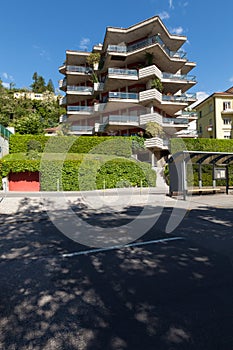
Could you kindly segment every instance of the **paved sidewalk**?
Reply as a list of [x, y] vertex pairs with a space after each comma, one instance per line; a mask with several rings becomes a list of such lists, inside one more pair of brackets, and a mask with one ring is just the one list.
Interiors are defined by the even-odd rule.
[[108, 210], [108, 208], [138, 206], [149, 206], [154, 207], [158, 206], [169, 207], [173, 207], [187, 209], [192, 209], [200, 207], [209, 207], [233, 209], [233, 194], [208, 194], [188, 196], [186, 201], [183, 200], [182, 196], [170, 198], [166, 193], [155, 188], [145, 189], [134, 188], [132, 189], [125, 189], [98, 191], [78, 192], [22, 192], [7, 192], [9, 193], [0, 192], [0, 214], [13, 214], [22, 211], [28, 210], [28, 212], [42, 212], [57, 206], [59, 202], [59, 208], [64, 210], [71, 206], [83, 204], [91, 209], [103, 209]]

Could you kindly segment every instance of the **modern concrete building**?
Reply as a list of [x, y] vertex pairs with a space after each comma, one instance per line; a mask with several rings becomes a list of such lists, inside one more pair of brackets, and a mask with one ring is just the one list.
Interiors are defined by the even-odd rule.
[[224, 92], [216, 92], [211, 95], [203, 101], [198, 104], [195, 108], [197, 112], [198, 116], [197, 125], [198, 132], [198, 136], [202, 138], [207, 138], [228, 139], [233, 138], [233, 133], [232, 129], [233, 121], [233, 86]]
[[107, 27], [103, 43], [94, 46], [92, 52], [86, 52], [67, 50], [65, 62], [59, 69], [64, 78], [59, 82], [60, 89], [66, 94], [60, 102], [66, 109], [66, 114], [61, 121], [70, 123], [70, 132], [76, 135], [90, 135], [94, 134], [107, 135], [135, 135], [140, 131], [144, 131], [149, 122], [153, 122], [159, 124], [163, 130], [162, 134], [154, 135], [146, 141], [146, 146], [154, 153], [160, 152], [160, 156], [168, 150], [168, 141], [170, 137], [182, 136], [182, 129], [186, 136], [195, 137], [195, 133], [186, 132], [191, 121], [197, 118], [196, 114], [187, 111], [187, 107], [196, 101], [196, 96], [186, 92], [196, 84], [196, 78], [188, 73], [196, 66], [195, 62], [191, 62], [187, 59], [186, 54], [181, 48], [187, 40], [186, 36], [174, 35], [169, 32], [159, 17], [156, 16], [126, 28]]

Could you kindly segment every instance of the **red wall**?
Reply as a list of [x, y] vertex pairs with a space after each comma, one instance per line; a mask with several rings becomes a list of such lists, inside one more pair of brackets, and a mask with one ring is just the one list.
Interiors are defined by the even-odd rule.
[[19, 173], [10, 173], [8, 178], [9, 182], [9, 191], [31, 191], [35, 192], [40, 191], [39, 172], [21, 172]]

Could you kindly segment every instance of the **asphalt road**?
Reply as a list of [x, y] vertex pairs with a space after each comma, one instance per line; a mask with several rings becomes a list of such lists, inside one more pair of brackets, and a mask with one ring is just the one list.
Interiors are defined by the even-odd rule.
[[[46, 214], [37, 212], [28, 199], [21, 203], [21, 210], [15, 214], [0, 214], [1, 232], [0, 259], [0, 350], [7, 350], [101, 350], [219, 350], [233, 350], [233, 268], [232, 264], [233, 240], [232, 206], [209, 205], [197, 204], [188, 211], [179, 226], [170, 234], [165, 233], [166, 224], [174, 207], [168, 205], [164, 208], [158, 221], [146, 234], [133, 244], [126, 247], [95, 250], [73, 241], [57, 230]], [[113, 211], [99, 214], [85, 207], [79, 207], [77, 214], [93, 226], [93, 234], [97, 227], [111, 230], [113, 226], [126, 224], [141, 213], [142, 209], [140, 205], [135, 205], [118, 212]], [[150, 212], [152, 216], [155, 209], [152, 205]], [[141, 222], [148, 219], [140, 215]]]

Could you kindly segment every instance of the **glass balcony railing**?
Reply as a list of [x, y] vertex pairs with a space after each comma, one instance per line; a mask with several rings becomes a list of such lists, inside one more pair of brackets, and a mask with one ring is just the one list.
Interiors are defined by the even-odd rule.
[[70, 72], [86, 73], [87, 74], [92, 72], [92, 68], [89, 67], [77, 66], [68, 65], [66, 68], [67, 71]]
[[92, 131], [94, 127], [92, 126], [77, 125], [73, 125], [70, 127], [70, 131], [85, 132], [92, 132]]
[[138, 116], [122, 115], [110, 115], [108, 118], [108, 122], [111, 123], [111, 122], [127, 124], [133, 123], [134, 124], [139, 124], [139, 118]]
[[67, 111], [72, 112], [85, 112], [90, 113], [94, 112], [94, 107], [92, 106], [67, 106]]
[[138, 94], [138, 93], [122, 92], [109, 92], [109, 98], [120, 99], [131, 99], [138, 100], [139, 95]]
[[155, 35], [151, 37], [140, 41], [134, 44], [128, 45], [129, 46], [117, 45], [108, 45], [107, 51], [109, 52], [124, 53], [132, 52], [151, 45], [158, 43], [168, 55], [172, 58], [176, 58], [183, 59], [187, 56], [185, 52], [181, 50], [177, 51], [172, 51], [165, 45], [163, 41], [159, 35]]
[[196, 100], [196, 94], [188, 95], [189, 94], [185, 94], [183, 95], [178, 95], [180, 96], [172, 95], [162, 95], [162, 101], [175, 102], [183, 102], [181, 103], [185, 102], [194, 101]]
[[120, 75], [125, 76], [123, 75], [128, 76], [138, 76], [138, 71], [133, 69], [121, 69], [109, 68], [108, 70], [108, 74]]
[[186, 118], [165, 118], [164, 116], [163, 121], [163, 123], [166, 124], [176, 124], [174, 125], [180, 124], [184, 124], [184, 125], [188, 124], [188, 119]]
[[110, 52], [125, 53], [127, 53], [127, 46], [117, 45], [108, 45], [107, 51]]
[[196, 82], [196, 78], [195, 76], [181, 75], [180, 75], [168, 73], [163, 72], [165, 73], [162, 73], [162, 78], [165, 79], [176, 80], [180, 80]]
[[93, 87], [85, 86], [67, 86], [67, 91], [83, 92], [85, 92], [92, 93], [93, 91]]
[[196, 119], [198, 116], [197, 112], [193, 111], [182, 111], [182, 116], [189, 118], [191, 118], [192, 120], [192, 118]]

